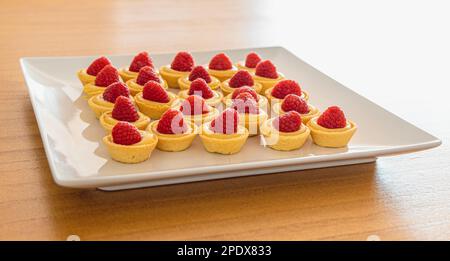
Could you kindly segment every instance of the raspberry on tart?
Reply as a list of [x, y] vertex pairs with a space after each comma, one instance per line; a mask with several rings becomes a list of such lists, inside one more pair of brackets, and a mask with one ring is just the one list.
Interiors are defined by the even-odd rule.
[[255, 89], [256, 93], [260, 92], [262, 87], [260, 83], [255, 83], [252, 76], [249, 72], [244, 70], [240, 70], [235, 74], [228, 80], [224, 81], [221, 86], [222, 92], [226, 95], [233, 92], [236, 88], [247, 86], [252, 88]]
[[118, 73], [116, 69], [111, 65], [107, 65], [100, 70], [100, 71], [95, 78], [94, 82], [90, 82], [83, 86], [83, 91], [89, 98], [100, 93], [104, 92], [107, 86], [111, 85], [113, 83], [118, 82], [120, 81]]
[[295, 94], [290, 94], [286, 95], [281, 105], [281, 108], [284, 112], [295, 111], [301, 114], [307, 114], [310, 110], [306, 101], [299, 96]]
[[249, 131], [249, 135], [252, 136], [259, 134], [259, 127], [267, 118], [267, 114], [264, 110], [260, 110], [260, 105], [255, 99], [253, 95], [248, 92], [241, 92], [236, 98], [232, 100], [233, 102], [231, 107], [236, 110], [239, 114], [239, 123], [243, 126]]
[[240, 61], [236, 63], [237, 68], [240, 70], [245, 70], [251, 73], [254, 73], [257, 65], [262, 60], [260, 56], [255, 52], [251, 52], [247, 54], [245, 61]]
[[210, 108], [202, 97], [195, 95], [191, 95], [185, 100], [181, 103], [180, 110], [184, 115], [194, 115], [205, 114], [210, 112]]
[[117, 122], [122, 121], [130, 122], [139, 129], [144, 130], [150, 122], [150, 118], [140, 112], [137, 111], [131, 99], [123, 96], [119, 96], [115, 101], [114, 107], [113, 107], [112, 111], [108, 111], [103, 113], [100, 118], [100, 122], [101, 124], [107, 132], [110, 132]]
[[223, 97], [223, 96], [220, 92], [214, 91], [213, 91], [205, 81], [205, 80], [201, 78], [198, 78], [193, 81], [192, 81], [188, 90], [183, 90], [179, 92], [178, 96], [183, 99], [185, 99], [189, 96], [192, 95], [196, 95], [200, 96], [206, 100], [207, 104], [212, 106], [216, 106], [220, 104]]
[[284, 75], [282, 73], [278, 72], [276, 67], [270, 60], [266, 60], [258, 63], [255, 69], [255, 73], [254, 80], [262, 85], [262, 88], [261, 93], [265, 93], [267, 89], [271, 88], [280, 81], [284, 79]]
[[154, 68], [153, 62], [151, 58], [148, 53], [144, 51], [137, 54], [133, 59], [131, 63], [128, 67], [124, 67], [120, 68], [119, 73], [123, 81], [126, 82], [132, 79], [136, 79], [141, 68], [148, 66], [152, 68]]
[[207, 71], [203, 66], [197, 66], [193, 68], [193, 69], [190, 73], [188, 78], [191, 82], [199, 78], [200, 78], [204, 79], [206, 83], [211, 83], [212, 80], [211, 77]]
[[165, 81], [167, 81], [168, 86], [172, 88], [180, 88], [178, 81], [181, 78], [188, 76], [193, 68], [195, 63], [193, 58], [191, 54], [187, 52], [182, 51], [177, 53], [173, 60], [171, 64], [160, 67], [159, 72]]
[[105, 90], [102, 95], [103, 99], [111, 103], [115, 103], [116, 99], [120, 96], [129, 97], [130, 93], [128, 88], [124, 83], [120, 82], [117, 82], [110, 84]]
[[161, 116], [160, 120], [153, 122], [148, 126], [148, 130], [158, 136], [158, 143], [157, 148], [164, 151], [168, 151], [173, 152], [178, 151], [182, 151], [190, 147], [194, 139], [198, 132], [198, 129], [196, 125], [190, 122], [186, 122], [184, 118], [182, 113], [178, 110], [173, 109], [169, 109]]
[[267, 98], [257, 93], [254, 88], [246, 86], [242, 87], [241, 87], [233, 89], [233, 92], [229, 94], [225, 97], [223, 102], [226, 106], [227, 107], [231, 107], [233, 103], [233, 100], [237, 98], [241, 93], [249, 93], [255, 100], [260, 110], [266, 111], [268, 108], [267, 106], [268, 102]]
[[157, 73], [152, 66], [145, 66], [140, 69], [138, 74], [136, 78], [128, 81], [126, 83], [129, 88], [131, 93], [133, 96], [142, 91], [145, 84], [150, 81], [153, 81], [161, 84], [163, 88], [167, 89], [167, 84]]
[[305, 100], [307, 101], [309, 97], [307, 93], [303, 91], [302, 90], [300, 86], [296, 81], [290, 80], [280, 80], [274, 87], [267, 90], [266, 90], [265, 94], [271, 103], [274, 103], [281, 102], [287, 95], [292, 94], [299, 96]]
[[178, 79], [178, 84], [181, 90], [189, 89], [192, 82], [198, 79], [203, 79], [208, 85], [212, 90], [214, 90], [220, 87], [220, 81], [215, 77], [211, 76], [205, 68], [204, 66], [195, 66], [188, 76], [182, 77]]
[[301, 116], [298, 112], [294, 111], [291, 111], [279, 116], [274, 120], [273, 125], [278, 131], [283, 132], [294, 132], [299, 130], [302, 124]]
[[232, 77], [237, 70], [235, 66], [233, 64], [230, 58], [224, 53], [220, 53], [216, 55], [210, 60], [210, 61], [208, 65], [208, 70], [209, 74], [217, 78], [222, 82]]
[[142, 92], [137, 93], [134, 98], [139, 109], [143, 114], [153, 119], [159, 119], [163, 113], [169, 109], [173, 104], [177, 102], [177, 98], [173, 93], [167, 92], [161, 84], [157, 82], [150, 80], [144, 86]]
[[327, 108], [320, 116], [312, 118], [306, 125], [311, 129], [311, 135], [315, 144], [319, 145], [319, 146], [335, 148], [344, 147], [348, 144], [353, 135], [356, 131], [357, 127], [355, 123], [347, 119], [343, 111], [337, 106], [332, 106]]
[[111, 156], [114, 160], [125, 163], [138, 163], [147, 160], [156, 146], [158, 140], [156, 136], [148, 132], [141, 131], [132, 124], [120, 121], [115, 124], [111, 131], [111, 134], [104, 137], [103, 140], [104, 144], [106, 145]]
[[111, 63], [109, 59], [103, 56], [101, 56], [93, 61], [86, 69], [80, 69], [77, 73], [77, 75], [79, 79], [83, 86], [89, 83], [91, 83], [95, 81], [97, 75], [105, 66], [110, 65], [111, 65]]
[[240, 151], [247, 139], [249, 134], [247, 129], [239, 124], [239, 115], [237, 111], [231, 108], [228, 108], [210, 122], [202, 124], [202, 130], [200, 134], [201, 139], [204, 146], [207, 151], [210, 152], [222, 154], [234, 154]]
[[259, 101], [259, 97], [255, 90], [253, 88], [249, 87], [245, 86], [247, 87], [243, 87], [235, 89], [232, 94], [231, 98], [234, 99], [239, 95], [242, 93], [247, 93], [251, 94], [256, 101]]
[[255, 114], [259, 114], [259, 108], [257, 103], [253, 96], [249, 93], [245, 92], [240, 94], [234, 99], [233, 100], [233, 105], [232, 107], [239, 113]]

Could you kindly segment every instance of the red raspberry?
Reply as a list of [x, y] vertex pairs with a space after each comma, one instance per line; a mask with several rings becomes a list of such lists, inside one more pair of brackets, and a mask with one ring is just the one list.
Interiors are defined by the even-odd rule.
[[259, 62], [256, 67], [255, 71], [255, 75], [262, 77], [274, 79], [277, 79], [278, 77], [277, 69], [276, 68], [274, 64], [269, 60], [264, 60], [266, 61]]
[[229, 82], [229, 86], [233, 88], [238, 88], [244, 86], [253, 86], [254, 84], [253, 78], [249, 72], [244, 70], [240, 70], [242, 71], [239, 71], [231, 78]]
[[154, 81], [160, 83], [161, 83], [159, 76], [157, 74], [154, 69], [150, 66], [143, 66], [139, 71], [138, 75], [136, 79], [136, 83], [143, 86], [144, 85], [149, 81]]
[[301, 114], [305, 114], [309, 112], [310, 111], [307, 102], [300, 97], [300, 96], [293, 94], [288, 94], [284, 99], [281, 105], [282, 110], [286, 112], [291, 111], [296, 111]]
[[160, 133], [165, 134], [181, 134], [187, 131], [187, 126], [184, 121], [182, 113], [180, 111], [172, 109], [168, 109], [161, 117], [161, 118], [158, 123], [157, 127], [157, 131]]
[[97, 75], [105, 66], [110, 65], [111, 65], [111, 62], [106, 57], [102, 56], [93, 61], [87, 69], [86, 73], [93, 76], [97, 76]]
[[136, 109], [129, 98], [123, 96], [119, 96], [116, 100], [114, 107], [112, 111], [112, 117], [117, 120], [121, 121], [134, 122], [136, 121], [140, 118]]
[[249, 68], [255, 68], [260, 61], [262, 60], [260, 56], [256, 53], [254, 52], [252, 52], [248, 54], [245, 61], [245, 66]]
[[294, 132], [299, 130], [302, 123], [301, 115], [298, 112], [294, 111], [290, 111], [276, 118], [273, 122], [274, 127], [281, 132]]
[[202, 97], [195, 95], [190, 95], [186, 100], [185, 99], [181, 105], [180, 110], [184, 115], [194, 115], [205, 114], [209, 112], [210, 111], [205, 101]]
[[191, 54], [187, 52], [179, 52], [175, 57], [172, 62], [171, 65], [171, 69], [178, 71], [187, 72], [191, 71], [193, 69], [194, 65], [194, 60]]
[[212, 58], [209, 64], [209, 69], [216, 70], [228, 70], [232, 69], [233, 64], [229, 57], [224, 53], [219, 53]]
[[302, 95], [300, 86], [296, 81], [290, 80], [282, 80], [275, 85], [271, 92], [271, 95], [276, 98], [280, 99], [284, 99], [288, 94], [294, 94], [300, 96]]
[[233, 108], [240, 113], [254, 114], [258, 114], [259, 110], [258, 105], [253, 96], [249, 93], [244, 92], [244, 93], [239, 94], [233, 101]]
[[128, 88], [124, 83], [120, 82], [115, 82], [108, 86], [103, 93], [103, 99], [112, 103], [115, 103], [115, 100], [120, 96], [129, 97], [130, 95], [129, 89]]
[[239, 94], [244, 93], [250, 93], [257, 102], [259, 99], [259, 98], [255, 90], [251, 87], [244, 86], [246, 87], [241, 87], [234, 90], [232, 94], [231, 99], [235, 99]]
[[143, 97], [144, 99], [156, 102], [163, 103], [167, 103], [171, 100], [170, 99], [167, 93], [162, 86], [158, 83], [154, 81], [149, 81], [144, 85], [143, 90]]
[[212, 80], [209, 74], [206, 69], [202, 66], [195, 66], [189, 75], [189, 81], [191, 81], [191, 82], [199, 78], [200, 78], [204, 79], [206, 83], [210, 83]]
[[154, 68], [153, 62], [148, 53], [144, 51], [135, 56], [131, 63], [129, 67], [129, 71], [135, 72], [139, 72], [142, 67], [147, 66]]
[[141, 133], [139, 131], [135, 126], [127, 122], [120, 121], [122, 122], [119, 122], [114, 126], [112, 130], [112, 134], [113, 142], [117, 144], [124, 145], [130, 145], [135, 144], [141, 141], [142, 139]]
[[213, 97], [214, 95], [213, 91], [211, 89], [207, 84], [202, 78], [199, 78], [191, 82], [191, 84], [188, 93], [190, 95], [198, 95], [205, 99], [208, 99]]
[[97, 75], [95, 82], [95, 85], [98, 86], [102, 87], [106, 87], [115, 82], [121, 81], [119, 79], [119, 75], [117, 69], [115, 68], [111, 65], [106, 65]]
[[231, 108], [227, 108], [229, 109], [224, 110], [219, 116], [212, 121], [211, 122], [211, 128], [213, 132], [217, 133], [228, 134], [232, 134], [237, 133], [239, 118], [237, 111]]
[[345, 127], [347, 123], [346, 118], [343, 111], [337, 106], [333, 106], [328, 108], [321, 114], [317, 120], [317, 122], [320, 126], [331, 129], [341, 128]]

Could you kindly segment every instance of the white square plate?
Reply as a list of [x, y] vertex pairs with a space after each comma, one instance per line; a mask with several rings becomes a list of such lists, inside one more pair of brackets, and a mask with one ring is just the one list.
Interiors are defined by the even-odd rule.
[[[331, 105], [340, 105], [348, 117], [358, 124], [358, 129], [347, 148], [335, 149], [318, 147], [309, 140], [301, 149], [289, 152], [280, 152], [261, 146], [258, 137], [249, 138], [242, 151], [237, 154], [228, 156], [208, 153], [204, 149], [198, 137], [187, 151], [172, 153], [155, 150], [148, 161], [137, 164], [123, 164], [113, 161], [101, 141], [105, 133], [82, 95], [82, 87], [75, 74], [78, 69], [87, 67], [95, 57], [56, 57], [22, 58], [21, 64], [53, 177], [56, 183], [62, 186], [81, 188], [101, 187], [106, 190], [113, 190], [223, 178], [314, 168], [360, 163], [373, 161], [379, 156], [416, 151], [431, 148], [440, 145], [440, 140], [396, 116], [340, 84], [307, 64], [282, 47], [252, 48], [251, 49], [223, 50], [235, 61], [242, 60], [249, 51], [254, 50], [266, 59], [272, 60], [287, 78], [297, 80], [310, 95], [310, 103], [322, 110]], [[130, 63], [132, 55], [108, 56], [116, 67], [121, 67]], [[217, 51], [193, 53], [197, 64], [206, 64]], [[152, 54], [156, 66], [168, 64], [175, 54]]]

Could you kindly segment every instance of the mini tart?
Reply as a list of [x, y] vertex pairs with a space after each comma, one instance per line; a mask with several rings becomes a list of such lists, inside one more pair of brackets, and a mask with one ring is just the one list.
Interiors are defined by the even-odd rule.
[[324, 147], [338, 148], [347, 146], [350, 140], [357, 129], [357, 127], [355, 123], [351, 121], [347, 120], [347, 125], [343, 128], [331, 129], [320, 126], [317, 122], [318, 117], [313, 117], [307, 124], [311, 131], [311, 135], [315, 144]]
[[167, 93], [169, 97], [169, 102], [165, 103], [161, 103], [144, 99], [143, 97], [143, 93], [139, 91], [139, 93], [135, 95], [135, 100], [136, 104], [138, 107], [140, 112], [141, 112], [152, 119], [160, 119], [161, 115], [173, 105], [178, 99], [176, 95], [172, 93], [168, 92]]
[[245, 65], [245, 61], [241, 61], [237, 62], [235, 66], [239, 69], [237, 70], [245, 70], [253, 74], [255, 73], [255, 68], [246, 67]]
[[[281, 103], [283, 99], [281, 99], [273, 97], [271, 93], [273, 89], [273, 87], [268, 89], [267, 89], [264, 94], [268, 98], [269, 102], [273, 105], [277, 103]], [[306, 101], [308, 101], [309, 97], [309, 94], [305, 91], [302, 90], [301, 93], [302, 93], [300, 97]]]
[[[204, 114], [188, 115], [183, 114], [183, 118], [187, 121], [193, 123], [194, 123], [198, 126], [202, 125], [202, 124], [210, 121], [217, 117], [219, 114], [219, 110], [216, 108], [209, 105], [207, 105], [209, 110], [209, 112]], [[178, 110], [182, 104], [182, 101], [179, 100], [175, 103], [173, 103], [172, 108]]]
[[200, 137], [205, 148], [209, 152], [213, 153], [226, 154], [226, 155], [238, 153], [241, 149], [245, 143], [249, 135], [248, 130], [244, 127], [240, 125], [238, 127], [237, 133], [231, 134], [227, 134], [215, 133], [211, 130], [210, 126], [210, 122], [202, 124], [201, 130]]
[[136, 79], [138, 76], [138, 72], [136, 72], [130, 71], [127, 67], [123, 67], [118, 70], [120, 76], [124, 82], [126, 82], [132, 79]]
[[[305, 124], [311, 120], [313, 118], [317, 116], [319, 116], [320, 112], [315, 106], [308, 104], [309, 112], [305, 114], [301, 114], [301, 116], [303, 124]], [[280, 115], [286, 113], [281, 107], [281, 102], [277, 103], [275, 103], [272, 107], [272, 111], [278, 115]]]
[[189, 76], [190, 72], [191, 71], [185, 71], [187, 72], [181, 71], [179, 71], [171, 69], [170, 65], [168, 65], [160, 67], [159, 72], [162, 77], [167, 83], [168, 87], [173, 88], [180, 88], [178, 84], [178, 79], [187, 76]]
[[254, 81], [255, 81], [261, 84], [262, 86], [261, 92], [259, 92], [263, 94], [267, 91], [266, 90], [271, 88], [275, 86], [277, 83], [285, 78], [283, 74], [282, 73], [278, 73], [278, 78], [275, 79], [263, 77], [256, 75], [253, 76]]
[[[99, 119], [102, 126], [106, 131], [107, 133], [111, 133], [112, 129], [119, 121], [120, 120], [117, 120], [112, 117], [112, 111], [107, 111], [101, 115]], [[150, 118], [142, 113], [138, 112], [139, 117], [137, 121], [133, 122], [129, 122], [132, 124], [138, 128], [138, 129], [143, 130], [147, 127], [150, 122]]]
[[95, 85], [95, 82], [90, 82], [83, 86], [83, 91], [89, 99], [90, 98], [98, 94], [99, 94], [103, 93], [106, 88], [106, 87], [99, 86]]
[[265, 139], [265, 141], [270, 148], [281, 151], [289, 151], [301, 148], [309, 137], [310, 133], [310, 129], [302, 123], [299, 130], [294, 132], [280, 132], [274, 127], [272, 123], [275, 118], [270, 118], [272, 119], [267, 120], [261, 125], [260, 129]]
[[[189, 74], [188, 76], [182, 77], [178, 79], [178, 83], [179, 87], [181, 90], [185, 90], [190, 88], [191, 82], [189, 79]], [[210, 76], [211, 78], [211, 82], [206, 84], [213, 90], [215, 90], [219, 88], [221, 84], [221, 83], [216, 77]]]
[[[88, 103], [89, 107], [93, 110], [96, 116], [96, 118], [98, 118], [105, 112], [110, 111], [114, 108], [114, 103], [112, 103], [103, 99], [103, 94], [101, 93], [96, 95], [89, 98]], [[129, 97], [134, 104], [134, 99], [131, 95], [130, 97]]]
[[248, 130], [249, 134], [249, 136], [254, 136], [259, 134], [260, 132], [260, 125], [264, 122], [266, 121], [268, 116], [266, 112], [260, 109], [258, 114], [243, 113], [239, 113], [239, 124], [243, 126]]
[[205, 66], [207, 69], [208, 73], [212, 76], [216, 77], [218, 80], [222, 82], [226, 80], [231, 78], [238, 70], [235, 66], [232, 66], [232, 68], [228, 70], [219, 70], [209, 69], [209, 66]]
[[[134, 96], [140, 92], [142, 92], [144, 86], [137, 83], [135, 78], [127, 81], [126, 84], [128, 87], [132, 96]], [[168, 85], [166, 81], [161, 77], [160, 76], [160, 81], [161, 85], [164, 89], [168, 89]]]
[[[222, 84], [220, 86], [222, 91], [225, 96], [233, 92], [236, 88], [230, 87], [229, 84], [229, 79], [222, 82]], [[260, 93], [262, 89], [262, 85], [260, 83], [254, 82], [254, 85], [249, 87], [253, 88], [257, 93]]]
[[80, 69], [77, 73], [77, 75], [83, 86], [89, 83], [95, 82], [96, 76], [91, 75], [87, 73], [87, 69]]
[[157, 127], [159, 120], [151, 123], [147, 128], [148, 131], [154, 133], [158, 138], [158, 142], [157, 147], [159, 150], [171, 152], [176, 152], [185, 150], [190, 147], [193, 141], [198, 133], [198, 128], [195, 124], [191, 123], [185, 123], [189, 126], [186, 132], [181, 134], [165, 134], [158, 132]]
[[[268, 102], [267, 98], [259, 94], [257, 94], [258, 98], [258, 107], [261, 109], [266, 111], [267, 109]], [[224, 97], [223, 102], [224, 103], [226, 107], [231, 107], [233, 103], [232, 98], [232, 93], [231, 93]]]
[[142, 162], [148, 159], [156, 146], [158, 142], [157, 136], [151, 133], [144, 131], [140, 131], [142, 137], [141, 141], [135, 144], [129, 145], [122, 145], [114, 143], [113, 140], [112, 135], [108, 135], [103, 138], [103, 142], [107, 147], [112, 159], [124, 163], [137, 163]]
[[[214, 96], [208, 99], [205, 99], [206, 104], [214, 107], [218, 106], [221, 102], [223, 98], [223, 94], [221, 92], [215, 91], [213, 89], [212, 93], [213, 91]], [[178, 95], [181, 99], [185, 99], [189, 96], [188, 92], [190, 91], [188, 90], [183, 90], [179, 92]]]

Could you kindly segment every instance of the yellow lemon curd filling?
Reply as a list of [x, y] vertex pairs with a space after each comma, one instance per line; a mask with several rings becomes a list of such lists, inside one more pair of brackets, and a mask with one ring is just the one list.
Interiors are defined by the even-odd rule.
[[[302, 122], [305, 124], [310, 121], [313, 117], [319, 116], [320, 112], [315, 106], [308, 104], [309, 112], [307, 113], [301, 114]], [[282, 108], [281, 106], [282, 104], [280, 101], [279, 103], [275, 103], [272, 107], [272, 110], [275, 114], [280, 115], [286, 113]]]
[[[231, 93], [238, 88], [240, 88], [241, 87], [234, 88], [230, 86], [229, 85], [229, 79], [223, 82], [222, 81], [221, 87], [220, 85], [222, 91], [225, 96]], [[255, 93], [259, 93], [261, 92], [262, 86], [260, 83], [256, 82], [254, 82], [254, 86], [248, 86], [252, 88], [257, 92]], [[242, 87], [244, 87], [243, 85]]]
[[114, 143], [113, 140], [112, 135], [108, 135], [103, 138], [104, 145], [106, 145], [111, 156], [115, 160], [124, 163], [137, 163], [142, 162], [146, 160], [150, 157], [152, 152], [156, 146], [158, 140], [157, 136], [151, 133], [144, 131], [140, 131], [142, 138], [140, 142], [130, 145], [122, 145]]
[[238, 125], [237, 133], [232, 134], [228, 134], [214, 133], [211, 129], [210, 122], [202, 124], [200, 135], [203, 144], [205, 148], [208, 152], [214, 153], [225, 154], [234, 154], [239, 152], [245, 143], [249, 135], [248, 131], [244, 126]]
[[185, 150], [189, 148], [199, 131], [197, 126], [193, 123], [187, 123], [187, 128], [186, 132], [179, 134], [165, 134], [158, 132], [157, 128], [159, 120], [151, 123], [147, 128], [148, 131], [154, 133], [158, 138], [158, 142], [157, 147], [159, 150], [171, 152], [176, 152]]
[[169, 102], [165, 103], [161, 103], [144, 99], [142, 94], [144, 93], [140, 92], [135, 95], [135, 100], [136, 104], [138, 107], [140, 112], [141, 112], [152, 119], [159, 119], [163, 113], [171, 107], [178, 99], [176, 95], [172, 93], [169, 92], [167, 93], [169, 97]]
[[331, 129], [320, 126], [317, 122], [318, 117], [314, 117], [306, 124], [311, 130], [311, 135], [315, 144], [324, 147], [331, 147], [333, 148], [346, 147], [353, 135], [356, 131], [357, 127], [355, 123], [349, 120], [347, 120], [346, 126], [342, 128]]
[[[214, 107], [218, 106], [221, 102], [223, 98], [223, 94], [220, 92], [212, 90], [214, 96], [208, 99], [205, 99], [206, 104]], [[189, 90], [183, 90], [179, 92], [178, 95], [181, 99], [185, 99], [189, 97], [189, 93], [188, 95]]]
[[292, 132], [281, 132], [276, 129], [273, 125], [273, 120], [276, 118], [272, 118], [267, 120], [262, 124], [260, 128], [265, 140], [266, 145], [273, 149], [283, 151], [288, 151], [298, 149], [302, 147], [307, 140], [310, 134], [310, 129], [302, 123], [298, 131]]
[[[189, 74], [188, 76], [182, 77], [178, 79], [178, 83], [179, 87], [181, 90], [185, 90], [190, 88], [191, 82], [189, 79]], [[215, 90], [219, 88], [221, 83], [216, 77], [210, 76], [211, 78], [211, 82], [206, 84], [213, 90]]]
[[80, 69], [77, 73], [77, 75], [83, 86], [89, 83], [94, 82], [95, 82], [96, 76], [91, 75], [87, 73], [87, 69]]
[[263, 77], [256, 75], [253, 76], [254, 81], [255, 81], [261, 84], [262, 86], [261, 92], [259, 93], [265, 93], [267, 89], [269, 89], [275, 86], [277, 83], [285, 78], [283, 74], [282, 73], [278, 73], [278, 77], [275, 79]]
[[[100, 116], [100, 122], [103, 127], [106, 131], [107, 133], [111, 133], [112, 129], [119, 121], [119, 120], [114, 119], [112, 116], [112, 111], [107, 111]], [[145, 129], [150, 122], [150, 118], [142, 113], [138, 112], [139, 117], [137, 121], [133, 122], [129, 122], [136, 127], [141, 130], [145, 130]]]
[[[103, 94], [101, 93], [96, 95], [89, 98], [88, 103], [89, 107], [93, 110], [96, 116], [96, 118], [98, 118], [105, 112], [113, 109], [114, 105], [114, 103], [112, 103], [103, 99]], [[132, 96], [130, 96], [131, 101], [134, 103], [134, 100]]]
[[[128, 87], [132, 96], [134, 96], [138, 93], [143, 91], [144, 86], [137, 83], [135, 78], [127, 81], [126, 80], [126, 84]], [[165, 89], [168, 89], [168, 86], [166, 81], [160, 76], [160, 82], [161, 86]]]
[[207, 64], [205, 67], [210, 75], [216, 77], [220, 81], [222, 82], [232, 77], [238, 70], [235, 66], [232, 66], [232, 68], [228, 70], [219, 70], [209, 69], [209, 67]]
[[160, 74], [167, 83], [168, 87], [173, 88], [180, 88], [178, 84], [178, 79], [182, 77], [188, 76], [190, 73], [190, 71], [186, 71], [186, 72], [174, 70], [171, 67], [170, 69], [170, 65], [167, 65], [160, 67], [159, 72]]

